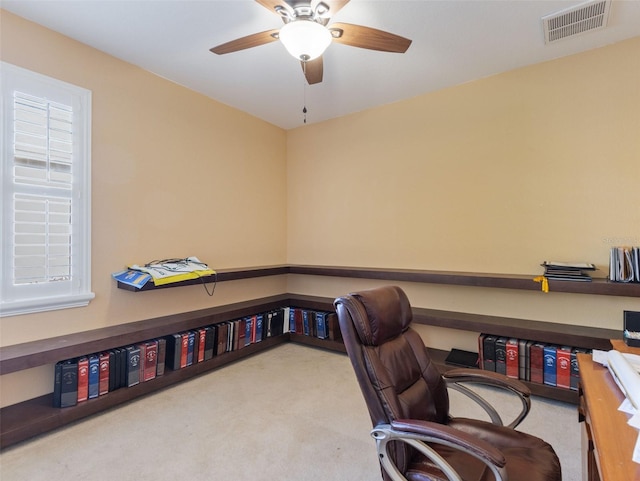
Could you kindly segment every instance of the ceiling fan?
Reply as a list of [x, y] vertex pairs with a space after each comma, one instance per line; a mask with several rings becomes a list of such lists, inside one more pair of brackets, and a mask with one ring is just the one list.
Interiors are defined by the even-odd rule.
[[404, 53], [411, 44], [411, 40], [385, 31], [363, 26], [345, 23], [335, 23], [328, 25], [330, 18], [345, 6], [351, 0], [301, 0], [255, 0], [261, 5], [281, 17], [285, 25], [279, 29], [273, 29], [239, 38], [211, 48], [210, 51], [219, 55], [230, 53], [280, 40], [292, 56], [301, 61], [302, 69], [308, 83], [313, 84], [321, 82], [323, 77], [323, 65], [322, 54], [332, 42], [373, 50], [398, 53]]

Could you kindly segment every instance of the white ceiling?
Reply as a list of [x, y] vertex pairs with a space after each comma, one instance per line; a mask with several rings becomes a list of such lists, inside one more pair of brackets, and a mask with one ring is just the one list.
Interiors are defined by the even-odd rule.
[[281, 19], [253, 0], [2, 0], [0, 7], [236, 108], [286, 129], [303, 125], [302, 106], [308, 106], [307, 124], [322, 121], [532, 64], [596, 48], [640, 35], [640, 0], [613, 0], [607, 28], [545, 45], [541, 17], [580, 4], [584, 0], [412, 0], [408, 1], [352, 0], [331, 20], [378, 28], [412, 39], [413, 43], [405, 54], [377, 52], [333, 43], [324, 54], [324, 81], [312, 86], [306, 85], [300, 64], [277, 42], [221, 56], [210, 53], [209, 48], [236, 38], [283, 26]]

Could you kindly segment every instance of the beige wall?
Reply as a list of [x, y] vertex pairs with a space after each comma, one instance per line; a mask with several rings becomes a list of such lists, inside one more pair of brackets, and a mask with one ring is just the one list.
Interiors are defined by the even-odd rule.
[[[86, 308], [0, 319], [0, 345], [7, 345], [289, 291], [330, 296], [378, 284], [373, 281], [292, 276], [220, 283], [212, 299], [196, 286], [137, 294], [117, 289], [109, 274], [126, 264], [171, 256], [197, 255], [215, 268], [301, 263], [536, 274], [543, 259], [591, 261], [606, 268], [608, 247], [617, 239], [640, 244], [640, 134], [640, 38], [581, 55], [511, 72], [347, 117], [287, 132], [1, 10], [1, 60], [91, 89], [93, 93], [93, 180], [92, 281], [96, 299]], [[622, 308], [640, 310], [640, 300], [608, 297], [407, 284], [403, 284], [414, 305], [619, 328]], [[51, 391], [51, 365], [1, 377], [0, 402], [3, 406]], [[473, 348], [476, 334], [420, 328], [431, 346]]]
[[[81, 86], [92, 91], [92, 287], [96, 297], [88, 307], [4, 318], [0, 320], [2, 346], [106, 326], [280, 293], [286, 290], [286, 278], [223, 283], [217, 286], [214, 297], [209, 297], [199, 286], [136, 294], [117, 289], [110, 275], [128, 263], [139, 263], [161, 258], [195, 255], [215, 268], [280, 264], [286, 262], [286, 131], [219, 103], [7, 12], [0, 11], [1, 57], [3, 61]], [[52, 390], [51, 366], [46, 366], [31, 372], [2, 377], [1, 401], [4, 405]]]
[[287, 137], [288, 173], [288, 260], [293, 263], [349, 265], [528, 274], [540, 272], [540, 261], [549, 260], [595, 262], [605, 276], [609, 247], [620, 239], [640, 245], [640, 37], [608, 47], [498, 75], [346, 117], [289, 131]]
[[[593, 262], [599, 267], [598, 277], [607, 275], [609, 247], [621, 244], [640, 245], [640, 36], [611, 46], [490, 77], [335, 120], [291, 130], [287, 135], [288, 243], [287, 254], [289, 263], [423, 269], [540, 275], [542, 271], [542, 260]], [[640, 310], [640, 299], [630, 298], [410, 284], [403, 285], [415, 306], [622, 329], [622, 310]], [[291, 276], [288, 283], [290, 292], [330, 296], [380, 284], [372, 281]], [[476, 333], [422, 328], [429, 345], [473, 349]]]

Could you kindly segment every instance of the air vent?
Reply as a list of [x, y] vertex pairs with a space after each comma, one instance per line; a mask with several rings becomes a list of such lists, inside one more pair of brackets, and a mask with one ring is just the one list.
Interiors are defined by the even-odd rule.
[[547, 44], [595, 30], [598, 30], [606, 27], [609, 15], [611, 0], [599, 0], [595, 1], [590, 1], [561, 11], [553, 14], [542, 17], [545, 40]]

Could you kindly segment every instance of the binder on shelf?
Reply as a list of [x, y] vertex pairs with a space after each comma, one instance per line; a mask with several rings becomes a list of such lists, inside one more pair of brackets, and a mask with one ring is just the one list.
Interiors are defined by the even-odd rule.
[[100, 374], [99, 359], [97, 355], [93, 354], [89, 356], [89, 375], [88, 398], [91, 399], [99, 397], [99, 388]]
[[182, 332], [181, 335], [181, 351], [180, 368], [184, 368], [187, 367], [188, 363], [189, 340], [189, 332]]
[[557, 374], [556, 379], [556, 387], [569, 389], [571, 384], [571, 348], [567, 346], [563, 346], [556, 349], [556, 370]]
[[156, 376], [161, 376], [164, 374], [166, 359], [166, 348], [167, 342], [165, 338], [157, 339], [157, 357], [156, 372]]
[[108, 352], [104, 352], [99, 354], [99, 388], [98, 395], [106, 395], [109, 391], [110, 358]]
[[544, 357], [543, 380], [544, 384], [556, 387], [557, 381], [557, 350], [556, 346], [552, 345], [544, 345]]
[[129, 346], [126, 348], [127, 356], [127, 362], [126, 385], [127, 387], [131, 387], [140, 383], [140, 349], [136, 346]]
[[507, 337], [497, 337], [495, 344], [495, 372], [506, 375], [506, 351]]
[[519, 379], [519, 361], [518, 340], [514, 338], [511, 338], [506, 341], [506, 370], [505, 374], [510, 378]]
[[146, 382], [152, 380], [157, 376], [158, 348], [158, 342], [154, 340], [144, 343], [144, 352], [143, 375], [142, 381]]
[[195, 346], [196, 342], [196, 335], [194, 331], [189, 331], [187, 334], [188, 343], [187, 356], [187, 360], [186, 365], [189, 366], [194, 364], [194, 357], [196, 348]]
[[77, 402], [82, 402], [88, 399], [89, 368], [88, 361], [88, 357], [82, 357], [77, 361], [78, 367], [78, 378], [77, 385], [78, 383], [77, 396]]
[[327, 339], [329, 336], [327, 323], [327, 319], [328, 313], [326, 312], [316, 312], [315, 315], [316, 329], [317, 333], [317, 337], [321, 339]]
[[492, 335], [486, 335], [483, 339], [483, 360], [482, 369], [490, 371], [496, 371], [496, 343], [497, 337]]
[[108, 391], [110, 392], [116, 390], [116, 374], [117, 370], [116, 365], [116, 355], [114, 349], [107, 351], [109, 358], [109, 374]]
[[254, 318], [255, 325], [254, 328], [255, 333], [253, 342], [261, 342], [263, 339], [264, 320], [264, 316], [261, 314], [257, 314]]
[[78, 397], [78, 366], [77, 361], [71, 360], [66, 360], [61, 362], [56, 363], [54, 370], [54, 387], [53, 406], [63, 408], [77, 405]]
[[197, 362], [199, 363], [205, 361], [206, 338], [207, 331], [206, 328], [201, 328], [197, 330], [198, 343], [197, 344], [198, 349], [197, 350]]
[[165, 368], [173, 370], [177, 370], [181, 368], [182, 350], [182, 335], [177, 333], [165, 337], [166, 342], [165, 343], [166, 348], [165, 361]]
[[204, 356], [205, 361], [210, 359], [214, 356], [216, 339], [215, 338], [216, 331], [215, 326], [209, 326], [205, 328]]

